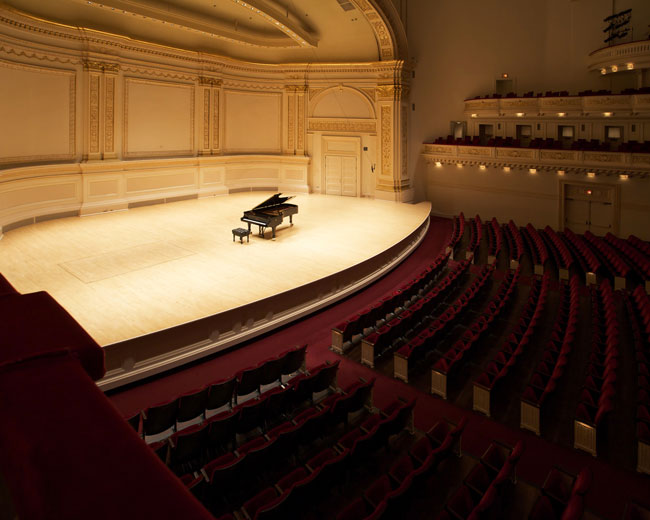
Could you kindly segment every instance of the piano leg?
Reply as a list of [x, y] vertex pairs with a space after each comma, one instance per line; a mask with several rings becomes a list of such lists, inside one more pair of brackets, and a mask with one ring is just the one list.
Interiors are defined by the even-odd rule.
[[272, 227], [272, 240], [275, 240], [275, 227]]
[[290, 221], [290, 225], [293, 225], [292, 219], [292, 215], [289, 215]]
[[248, 226], [248, 232], [250, 235], [251, 231], [251, 223], [249, 222], [247, 222]]

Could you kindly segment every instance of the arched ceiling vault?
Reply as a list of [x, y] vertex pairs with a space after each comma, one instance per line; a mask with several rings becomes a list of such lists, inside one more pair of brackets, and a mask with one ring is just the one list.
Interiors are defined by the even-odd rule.
[[0, 0], [0, 7], [9, 7], [32, 16], [80, 28], [92, 29], [184, 49], [215, 54], [253, 62], [268, 63], [367, 62], [406, 58], [406, 40], [400, 20], [390, 0], [177, 0], [171, 1], [149, 0], [58, 0], [54, 2], [39, 0]]

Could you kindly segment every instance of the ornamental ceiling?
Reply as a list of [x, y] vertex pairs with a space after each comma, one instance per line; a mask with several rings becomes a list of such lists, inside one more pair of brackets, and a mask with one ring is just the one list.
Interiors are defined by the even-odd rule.
[[227, 56], [237, 59], [264, 63], [317, 62], [347, 62], [374, 61], [397, 58], [389, 25], [372, 0], [178, 0], [170, 1], [136, 0], [0, 0], [0, 7], [10, 8], [35, 17], [74, 27], [91, 29], [178, 48]]

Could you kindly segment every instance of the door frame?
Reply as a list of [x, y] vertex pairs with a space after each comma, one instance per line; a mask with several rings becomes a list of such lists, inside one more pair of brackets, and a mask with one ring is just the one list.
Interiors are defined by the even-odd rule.
[[326, 194], [326, 155], [332, 155], [354, 157], [356, 158], [356, 198], [361, 197], [361, 136], [345, 136], [321, 135], [321, 185], [323, 188], [322, 192]]
[[559, 222], [558, 229], [564, 231], [566, 210], [565, 211], [566, 195], [566, 190], [567, 186], [576, 186], [582, 188], [605, 188], [613, 190], [613, 201], [612, 199], [613, 211], [612, 234], [618, 236], [620, 227], [620, 185], [604, 183], [593, 183], [576, 181], [560, 180], [559, 183]]

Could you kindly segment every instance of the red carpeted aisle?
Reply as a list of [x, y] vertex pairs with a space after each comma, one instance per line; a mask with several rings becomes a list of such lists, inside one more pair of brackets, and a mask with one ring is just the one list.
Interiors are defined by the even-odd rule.
[[451, 236], [452, 224], [451, 220], [432, 217], [430, 227], [421, 245], [401, 265], [373, 285], [321, 312], [243, 347], [197, 365], [124, 391], [112, 394], [110, 398], [117, 408], [126, 416], [157, 402], [161, 402], [183, 393], [228, 376], [277, 354], [296, 344], [308, 344], [307, 367], [313, 367], [327, 360], [341, 360], [339, 372], [339, 385], [344, 386], [360, 377], [368, 378], [377, 377], [374, 394], [374, 404], [381, 408], [398, 396], [418, 398], [415, 414], [417, 428], [427, 430], [438, 420], [444, 417], [456, 422], [465, 414], [470, 420], [463, 437], [463, 450], [478, 458], [494, 438], [514, 445], [519, 438], [524, 440], [526, 448], [518, 467], [518, 477], [537, 486], [541, 486], [549, 470], [555, 464], [575, 474], [586, 465], [592, 469], [594, 476], [592, 487], [586, 498], [586, 507], [603, 518], [612, 519], [621, 518], [626, 502], [631, 500], [650, 506], [650, 478], [614, 467], [579, 451], [563, 448], [522, 430], [515, 430], [478, 414], [457, 407], [443, 400], [420, 392], [412, 387], [338, 355], [329, 350], [332, 327], [356, 311], [395, 289], [413, 277], [441, 251]]

